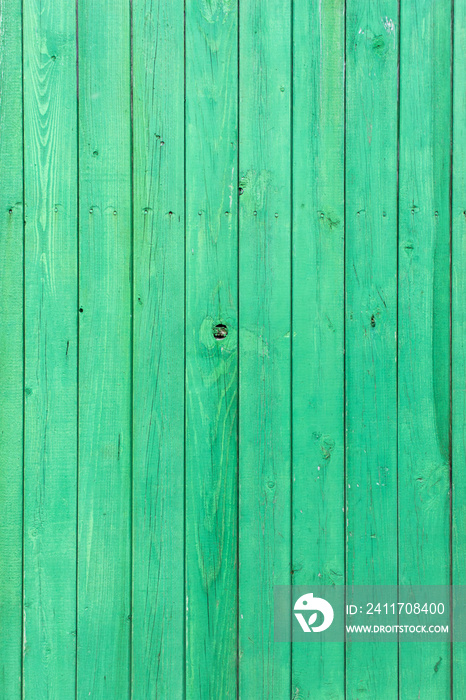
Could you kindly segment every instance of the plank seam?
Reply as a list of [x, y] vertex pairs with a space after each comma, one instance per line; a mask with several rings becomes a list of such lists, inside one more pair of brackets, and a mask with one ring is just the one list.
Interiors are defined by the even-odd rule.
[[241, 335], [240, 328], [240, 201], [239, 197], [240, 181], [240, 0], [237, 0], [237, 123], [237, 175], [236, 192], [237, 226], [237, 340], [237, 415], [236, 436], [237, 440], [236, 451], [236, 478], [236, 527], [237, 531], [236, 544], [236, 570], [237, 599], [236, 632], [237, 636], [236, 643], [237, 652], [236, 667], [236, 698], [240, 700], [240, 571], [240, 549], [239, 545], [240, 525], [240, 490], [239, 486], [240, 476], [240, 360], [240, 339]]
[[22, 560], [21, 567], [22, 571], [21, 580], [21, 650], [20, 648], [21, 666], [20, 693], [22, 699], [24, 695], [24, 645], [25, 641], [24, 616], [24, 594], [25, 550], [24, 546], [25, 522], [24, 514], [25, 492], [25, 381], [26, 359], [26, 325], [25, 321], [26, 301], [25, 278], [25, 245], [26, 239], [25, 166], [25, 129], [24, 106], [25, 101], [24, 96], [24, 0], [21, 0], [21, 104], [22, 112], [21, 117], [22, 139], [22, 226], [23, 239], [22, 242], [23, 247], [22, 254], [22, 272], [23, 276], [22, 285], [22, 291], [23, 295], [22, 302], [23, 311], [22, 316], [23, 325], [22, 327], [23, 345], [22, 350], [23, 354], [22, 359], [23, 368], [22, 391], [22, 430], [23, 434], [22, 447], [22, 504], [21, 508], [22, 512], [22, 549], [21, 556]]
[[79, 188], [80, 182], [80, 144], [79, 121], [79, 0], [76, 0], [76, 122], [77, 170], [76, 174], [77, 178], [77, 277], [77, 301], [76, 306], [77, 328], [77, 390], [76, 439], [77, 458], [76, 467], [76, 609], [75, 613], [76, 617], [76, 649], [75, 682], [75, 697], [78, 698], [78, 656], [79, 588], [78, 582], [79, 558], [79, 458], [80, 437], [79, 432], [80, 423], [79, 400], [79, 378], [80, 320], [79, 315], [80, 301], [80, 192]]
[[133, 515], [134, 491], [134, 394], [134, 264], [134, 147], [133, 88], [134, 84], [133, 77], [133, 0], [129, 0], [129, 48], [130, 70], [130, 193], [130, 306], [131, 319], [130, 334], [130, 426], [129, 434], [130, 440], [130, 505], [129, 509], [130, 529], [129, 575], [130, 579], [129, 602], [129, 672], [128, 676], [129, 688], [129, 698], [133, 698], [133, 586], [134, 582], [133, 565], [134, 520]]
[[[396, 562], [397, 592], [400, 583], [399, 574], [399, 524], [400, 520], [399, 509], [399, 362], [398, 358], [399, 348], [399, 249], [400, 241], [399, 234], [400, 212], [400, 195], [399, 191], [400, 173], [400, 122], [401, 112], [400, 105], [401, 89], [400, 80], [401, 42], [401, 0], [398, 0], [398, 40], [397, 63], [397, 172], [396, 195], [396, 312], [396, 345], [395, 349], [396, 357], [396, 468], [396, 490], [397, 512], [396, 520], [397, 524], [396, 533], [397, 543]], [[399, 699], [401, 690], [400, 683], [400, 658], [399, 631], [397, 634], [397, 694]], [[399, 623], [399, 612], [397, 612], [397, 623]], [[397, 602], [399, 602], [398, 592], [397, 594]]]
[[[344, 7], [344, 40], [343, 93], [343, 207], [343, 220], [344, 224], [343, 239], [343, 540], [344, 562], [344, 584], [347, 583], [348, 562], [347, 539], [347, 495], [346, 491], [347, 475], [347, 424], [346, 415], [347, 411], [346, 404], [347, 400], [346, 381], [346, 315], [347, 311], [346, 296], [346, 223], [347, 218], [346, 203], [346, 150], [347, 146], [346, 131], [347, 105], [347, 1], [345, 0]], [[344, 684], [343, 693], [345, 700], [347, 696], [347, 644], [345, 633], [344, 650]], [[343, 600], [346, 611], [346, 589]]]
[[449, 181], [449, 237], [450, 255], [449, 268], [449, 349], [449, 463], [450, 496], [449, 501], [449, 521], [450, 595], [450, 628], [451, 632], [450, 643], [450, 695], [452, 700], [454, 696], [454, 662], [453, 625], [453, 506], [453, 376], [453, 256], [453, 148], [454, 126], [454, 21], [455, 0], [451, 0], [451, 36], [450, 87], [450, 148]]
[[186, 405], [186, 346], [187, 322], [186, 324], [187, 291], [186, 287], [187, 259], [186, 251], [187, 235], [187, 225], [186, 174], [186, 97], [187, 93], [186, 78], [186, 0], [184, 0], [183, 9], [183, 88], [184, 92], [183, 109], [183, 171], [184, 193], [183, 207], [184, 215], [183, 227], [184, 231], [184, 312], [184, 334], [183, 341], [184, 345], [183, 349], [184, 357], [183, 390], [184, 433], [183, 438], [183, 468], [184, 472], [183, 481], [183, 500], [184, 504], [183, 513], [183, 629], [183, 681], [182, 688], [183, 698], [186, 698], [186, 671], [187, 655], [186, 651], [187, 643], [187, 618], [186, 603], [187, 581], [186, 552], [186, 436], [186, 420], [187, 416]]
[[[290, 11], [290, 344], [289, 348], [290, 360], [290, 570], [289, 575], [291, 596], [293, 595], [292, 591], [294, 566], [293, 533], [294, 492], [293, 485], [294, 468], [293, 439], [294, 434], [293, 411], [294, 402], [293, 395], [293, 333], [294, 329], [293, 308], [294, 299], [293, 294], [293, 211], [294, 204], [293, 195], [293, 173], [294, 135], [293, 131], [294, 119], [293, 107], [294, 97], [294, 83], [293, 79], [294, 71], [294, 0], [291, 0]], [[291, 642], [290, 647], [290, 680], [291, 698], [295, 697], [293, 690], [293, 646]], [[292, 627], [292, 616], [290, 616], [290, 639]]]

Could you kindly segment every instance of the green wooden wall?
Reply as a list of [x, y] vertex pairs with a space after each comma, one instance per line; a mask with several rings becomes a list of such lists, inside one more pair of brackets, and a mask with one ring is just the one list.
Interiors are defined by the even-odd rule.
[[273, 593], [275, 584], [466, 584], [466, 0], [76, 0], [0, 0], [0, 700], [225, 700], [464, 700], [466, 682], [466, 644], [280, 644], [273, 641]]

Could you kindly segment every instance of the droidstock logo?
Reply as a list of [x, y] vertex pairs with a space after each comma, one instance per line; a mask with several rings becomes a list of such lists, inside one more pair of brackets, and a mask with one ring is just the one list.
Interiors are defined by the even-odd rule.
[[[314, 597], [313, 593], [308, 593], [298, 598], [294, 606], [295, 616], [304, 632], [308, 633], [312, 631], [315, 632], [322, 632], [329, 628], [333, 621], [334, 617], [334, 612], [332, 607], [329, 602], [322, 598]], [[323, 621], [319, 626], [314, 626], [318, 617], [318, 612], [322, 613], [323, 617]], [[295, 611], [304, 611], [307, 613], [311, 612], [307, 621], [301, 612]]]

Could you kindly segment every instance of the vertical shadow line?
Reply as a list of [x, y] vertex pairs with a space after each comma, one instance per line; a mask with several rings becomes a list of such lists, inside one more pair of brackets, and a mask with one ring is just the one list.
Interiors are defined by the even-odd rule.
[[183, 122], [184, 126], [183, 133], [183, 154], [184, 208], [184, 376], [184, 398], [183, 402], [184, 420], [183, 453], [183, 465], [184, 471], [183, 482], [184, 498], [183, 523], [183, 630], [183, 698], [186, 698], [186, 671], [187, 655], [186, 651], [187, 641], [187, 612], [186, 608], [187, 580], [187, 572], [186, 557], [187, 553], [186, 542], [186, 511], [187, 507], [186, 478], [187, 473], [186, 454], [186, 442], [187, 408], [186, 400], [187, 396], [186, 375], [187, 370], [186, 363], [187, 356], [186, 352], [187, 322], [187, 282], [186, 278], [187, 268], [186, 243], [187, 243], [187, 217], [186, 194], [186, 99], [187, 92], [186, 89], [186, 0], [184, 0], [183, 21], [183, 65], [184, 69], [183, 80], [184, 101], [183, 102]]
[[25, 282], [26, 260], [26, 208], [25, 197], [26, 193], [25, 182], [25, 115], [24, 106], [25, 102], [24, 91], [24, 0], [21, 0], [21, 97], [22, 113], [21, 117], [22, 123], [22, 230], [23, 237], [22, 242], [22, 272], [23, 276], [22, 285], [22, 333], [23, 337], [22, 358], [23, 369], [22, 392], [22, 431], [23, 435], [22, 446], [22, 547], [21, 556], [22, 560], [21, 567], [22, 572], [21, 577], [21, 638], [20, 663], [21, 671], [20, 688], [21, 698], [24, 698], [24, 647], [26, 638], [25, 633], [24, 610], [24, 599], [25, 587], [24, 583], [25, 565], [24, 537], [25, 531], [25, 451], [25, 383], [26, 361], [26, 295]]
[[[346, 538], [347, 540], [347, 495], [346, 491], [347, 475], [347, 409], [346, 404], [347, 400], [346, 381], [346, 315], [347, 311], [346, 298], [346, 263], [347, 245], [346, 224], [347, 218], [346, 195], [346, 151], [347, 147], [346, 140], [347, 98], [347, 4], [345, 0], [344, 7], [344, 60], [343, 97], [343, 125], [344, 129], [343, 146], [343, 215], [344, 227], [343, 250], [343, 482], [343, 528], [344, 560], [344, 582], [345, 586], [344, 601], [344, 612], [346, 608], [347, 596], [346, 592], [348, 568]], [[344, 629], [344, 698], [347, 698], [347, 652], [346, 629]]]
[[[293, 566], [294, 549], [293, 544], [293, 533], [294, 491], [293, 487], [294, 465], [294, 433], [293, 410], [294, 403], [293, 392], [293, 338], [294, 320], [293, 307], [294, 303], [293, 286], [294, 277], [293, 272], [294, 263], [293, 250], [294, 235], [293, 220], [294, 205], [293, 194], [294, 185], [293, 174], [294, 150], [294, 56], [294, 0], [291, 0], [290, 37], [290, 580], [290, 595], [292, 604]], [[290, 680], [291, 698], [294, 698], [293, 689], [293, 645], [290, 641]], [[292, 618], [290, 614], [290, 639], [292, 640]]]
[[236, 670], [236, 698], [240, 699], [240, 575], [239, 571], [240, 563], [240, 549], [239, 545], [240, 529], [240, 339], [241, 335], [240, 324], [240, 200], [239, 196], [240, 178], [240, 65], [240, 0], [237, 0], [237, 123], [237, 179], [236, 196], [237, 218], [237, 424], [236, 428], [237, 448], [236, 453], [237, 457], [236, 472], [236, 496], [237, 500], [236, 507], [236, 592], [237, 596], [236, 607], [236, 631], [237, 635], [236, 644], [237, 649]]
[[451, 54], [450, 77], [450, 137], [449, 192], [449, 243], [450, 247], [449, 270], [449, 377], [449, 455], [450, 465], [449, 476], [450, 484], [449, 515], [450, 585], [450, 695], [452, 700], [454, 696], [454, 650], [453, 637], [454, 631], [453, 608], [453, 585], [454, 581], [453, 570], [454, 559], [453, 554], [453, 508], [454, 504], [453, 493], [453, 160], [454, 118], [454, 11], [454, 0], [451, 0]]
[[79, 89], [79, 0], [76, 0], [76, 116], [76, 168], [77, 190], [76, 196], [77, 216], [76, 226], [77, 238], [76, 250], [77, 254], [77, 289], [76, 310], [77, 364], [76, 373], [77, 385], [76, 389], [77, 401], [76, 426], [76, 449], [77, 453], [76, 472], [76, 606], [75, 615], [76, 637], [75, 668], [75, 697], [78, 698], [78, 633], [79, 611], [79, 587], [78, 583], [79, 563], [79, 467], [80, 463], [79, 450], [80, 446], [79, 433], [80, 422], [79, 403], [79, 387], [80, 329], [79, 301], [80, 297], [80, 132]]
[[129, 432], [130, 436], [130, 481], [129, 534], [130, 538], [129, 557], [129, 578], [130, 582], [129, 593], [129, 671], [128, 677], [129, 687], [129, 698], [132, 698], [133, 674], [133, 587], [134, 583], [133, 566], [134, 520], [134, 386], [134, 260], [134, 161], [134, 129], [133, 96], [134, 77], [133, 72], [133, 0], [129, 0], [129, 43], [130, 65], [130, 234], [131, 238], [130, 245], [130, 312], [131, 316], [130, 337], [130, 424]]
[[[396, 477], [397, 481], [396, 486], [397, 515], [396, 517], [397, 531], [396, 536], [397, 540], [396, 563], [397, 587], [397, 602], [399, 602], [400, 568], [399, 546], [400, 542], [399, 537], [400, 514], [399, 509], [399, 251], [400, 237], [399, 233], [400, 225], [400, 196], [399, 192], [400, 174], [400, 135], [401, 113], [401, 0], [398, 0], [398, 40], [397, 63], [397, 169], [396, 196], [396, 315], [396, 345], [395, 349], [396, 357]], [[400, 667], [400, 645], [399, 638], [400, 634], [398, 630], [397, 635], [397, 693], [399, 699], [401, 692]], [[397, 610], [397, 623], [399, 623], [399, 613]]]

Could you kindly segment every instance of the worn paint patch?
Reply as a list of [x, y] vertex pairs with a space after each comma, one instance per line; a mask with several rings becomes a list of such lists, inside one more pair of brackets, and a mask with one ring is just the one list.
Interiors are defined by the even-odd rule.
[[224, 22], [231, 11], [236, 11], [237, 3], [235, 0], [202, 0], [201, 5], [201, 13], [205, 20], [210, 23], [214, 23], [219, 21]]
[[248, 196], [254, 205], [255, 210], [259, 210], [264, 208], [266, 204], [269, 187], [272, 181], [272, 173], [265, 169], [259, 171], [253, 170], [249, 170], [240, 178], [240, 189], [242, 192], [243, 196]]

